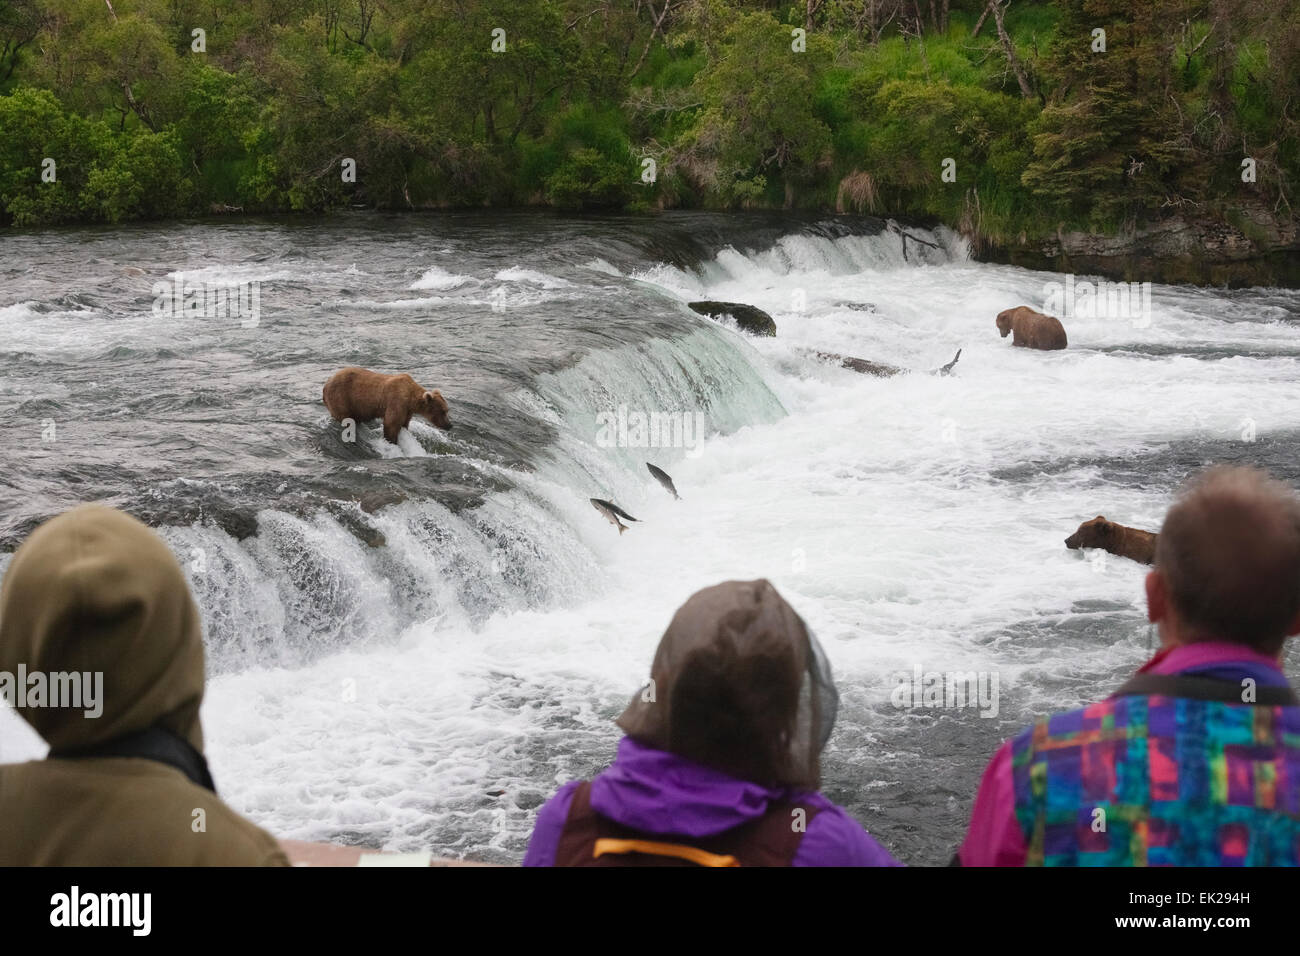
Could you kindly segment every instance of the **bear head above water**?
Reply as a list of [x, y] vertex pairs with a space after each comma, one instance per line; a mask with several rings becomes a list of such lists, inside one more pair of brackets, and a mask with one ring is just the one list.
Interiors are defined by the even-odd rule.
[[449, 430], [453, 427], [449, 417], [449, 407], [447, 402], [438, 390], [424, 392], [414, 412], [424, 417], [437, 428]]

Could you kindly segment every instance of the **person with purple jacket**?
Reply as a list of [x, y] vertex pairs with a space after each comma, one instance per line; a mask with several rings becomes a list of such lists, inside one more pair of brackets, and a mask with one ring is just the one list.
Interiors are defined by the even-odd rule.
[[675, 614], [658, 647], [648, 684], [635, 696], [617, 722], [625, 732], [612, 765], [592, 780], [567, 782], [540, 811], [523, 866], [901, 866], [844, 810], [819, 794], [820, 756], [834, 724], [839, 699], [824, 652], [804, 622], [768, 581], [726, 582], [695, 593]]

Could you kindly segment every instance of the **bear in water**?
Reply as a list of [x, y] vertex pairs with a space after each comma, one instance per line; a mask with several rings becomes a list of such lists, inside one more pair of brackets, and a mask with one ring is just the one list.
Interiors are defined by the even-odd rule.
[[408, 426], [412, 415], [421, 415], [437, 428], [451, 430], [448, 404], [439, 391], [424, 389], [408, 374], [384, 374], [357, 367], [348, 367], [334, 374], [323, 388], [323, 402], [336, 422], [349, 418], [357, 422], [382, 418], [385, 440], [396, 444], [401, 430]]
[[1058, 350], [1067, 348], [1067, 337], [1062, 324], [1057, 318], [1036, 311], [1026, 306], [1021, 306], [1011, 309], [1005, 310], [996, 316], [996, 325], [1003, 338], [1013, 333], [1013, 346], [1044, 350]]
[[1089, 548], [1099, 548], [1116, 555], [1149, 565], [1154, 564], [1158, 534], [1121, 525], [1110, 521], [1101, 515], [1082, 523], [1073, 535], [1064, 540], [1069, 549]]

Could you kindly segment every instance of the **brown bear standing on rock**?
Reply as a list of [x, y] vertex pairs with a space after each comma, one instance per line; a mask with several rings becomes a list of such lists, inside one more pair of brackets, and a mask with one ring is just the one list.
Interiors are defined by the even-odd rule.
[[1121, 525], [1110, 521], [1100, 515], [1093, 519], [1082, 523], [1073, 535], [1064, 540], [1069, 549], [1089, 548], [1100, 548], [1116, 555], [1149, 565], [1154, 564], [1158, 534]]
[[1057, 318], [1038, 312], [1026, 306], [1021, 306], [998, 313], [996, 325], [1002, 337], [1006, 337], [1009, 333], [1013, 333], [1013, 346], [1044, 350], [1058, 350], [1067, 348], [1067, 337], [1062, 324]]
[[332, 376], [323, 388], [323, 402], [336, 422], [350, 418], [357, 422], [379, 419], [383, 420], [384, 438], [395, 445], [401, 430], [408, 426], [412, 415], [422, 415], [436, 427], [451, 430], [448, 405], [439, 391], [423, 389], [409, 374], [384, 374], [357, 367], [342, 369]]

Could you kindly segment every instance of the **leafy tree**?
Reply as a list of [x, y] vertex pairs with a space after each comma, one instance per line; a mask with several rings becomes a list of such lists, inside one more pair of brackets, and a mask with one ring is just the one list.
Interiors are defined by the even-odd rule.
[[25, 51], [30, 52], [42, 26], [43, 14], [37, 0], [0, 0], [0, 90], [8, 85]]
[[184, 165], [175, 134], [171, 132], [156, 134], [140, 132], [119, 143], [105, 156], [103, 162], [89, 169], [81, 198], [82, 207], [92, 217], [110, 222], [117, 222], [131, 218], [166, 218], [184, 214], [190, 207], [192, 184], [185, 176]]
[[[129, 218], [149, 218], [181, 215], [189, 208], [191, 188], [174, 135], [149, 133], [119, 134], [103, 122], [91, 121], [65, 111], [49, 91], [23, 90], [0, 98], [0, 212], [19, 225], [42, 225], [84, 219], [114, 222]], [[46, 158], [53, 160], [54, 182], [48, 182], [42, 177]]]
[[[74, 114], [66, 114], [51, 92], [44, 90], [21, 89], [0, 98], [0, 210], [17, 225], [50, 224], [74, 220], [86, 214], [83, 192], [91, 172], [109, 151], [109, 131], [103, 124], [89, 122]], [[53, 160], [54, 182], [47, 182], [42, 179], [46, 158]]]
[[615, 110], [595, 111], [585, 106], [573, 107], [549, 126], [544, 135], [526, 149], [521, 163], [520, 180], [526, 187], [536, 184], [550, 203], [561, 208], [620, 208], [636, 202], [645, 203], [653, 193], [640, 181], [640, 168], [626, 134], [622, 115]]
[[[1097, 226], [1116, 225], [1158, 208], [1169, 195], [1171, 171], [1189, 156], [1179, 137], [1172, 70], [1175, 35], [1167, 27], [1185, 16], [1189, 0], [1151, 0], [1138, 6], [1123, 0], [1058, 0], [1062, 18], [1044, 69], [1055, 84], [1054, 95], [1030, 128], [1034, 139], [1034, 161], [1024, 170], [1023, 183], [1067, 218]], [[1106, 51], [1094, 51], [1092, 29], [1105, 29]]]
[[177, 51], [161, 25], [161, 4], [154, 0], [128, 7], [122, 2], [120, 11], [108, 3], [102, 5], [74, 0], [46, 0], [46, 18], [38, 41], [43, 54], [32, 70], [39, 83], [58, 92], [68, 105], [84, 114], [98, 117], [106, 113], [114, 115], [123, 130], [130, 120], [157, 132], [170, 119], [178, 105], [176, 96], [179, 62]]
[[692, 128], [684, 137], [673, 163], [702, 189], [717, 193], [725, 202], [754, 201], [773, 176], [790, 183], [810, 180], [820, 164], [828, 164], [831, 141], [830, 129], [810, 109], [816, 91], [816, 72], [830, 57], [828, 45], [821, 37], [808, 36], [806, 51], [795, 51], [792, 30], [765, 13], [744, 13], [730, 21], [719, 43], [709, 45], [707, 66], [695, 77], [694, 88], [703, 106]]
[[[380, 207], [541, 204], [564, 208], [693, 205], [839, 206], [937, 217], [977, 238], [1051, 234], [1059, 225], [1106, 230], [1175, 212], [1231, 218], [1246, 207], [1286, 218], [1300, 171], [1300, 7], [1243, 0], [998, 0], [799, 0], [98, 0], [0, 0], [0, 96], [4, 91], [0, 219], [27, 223], [123, 219], [222, 210], [321, 210], [358, 203]], [[41, 183], [39, 161], [48, 154], [58, 162], [58, 181]], [[1256, 161], [1259, 183], [1241, 182], [1242, 157]], [[642, 156], [657, 160], [654, 185], [640, 180]], [[1097, 26], [1107, 30], [1105, 54], [1090, 49]], [[956, 183], [940, 178], [944, 159], [956, 161]], [[192, 30], [205, 30], [206, 51], [192, 50]], [[356, 182], [343, 181], [343, 160], [356, 161]]]

